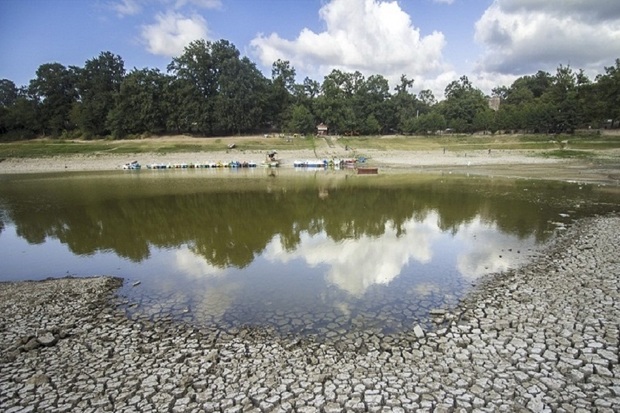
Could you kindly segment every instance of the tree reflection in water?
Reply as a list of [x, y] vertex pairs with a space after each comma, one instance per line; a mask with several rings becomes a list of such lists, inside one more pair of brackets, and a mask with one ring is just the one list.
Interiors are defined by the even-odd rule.
[[[214, 176], [145, 171], [135, 174], [75, 174], [7, 177], [0, 182], [0, 232], [12, 225], [17, 235], [34, 245], [57, 240], [74, 255], [82, 257], [105, 253], [147, 269], [151, 261], [161, 262], [162, 276], [140, 274], [150, 280], [142, 288], [143, 307], [192, 309], [192, 315], [223, 324], [257, 323], [268, 319], [276, 328], [280, 324], [274, 314], [288, 314], [281, 324], [291, 329], [291, 320], [298, 320], [299, 330], [307, 329], [305, 320], [317, 313], [346, 315], [349, 324], [371, 312], [377, 315], [386, 311], [414, 315], [420, 305], [411, 307], [412, 296], [418, 304], [436, 295], [433, 305], [445, 305], [446, 299], [462, 293], [463, 285], [481, 275], [510, 268], [518, 257], [515, 250], [546, 240], [565, 200], [592, 197], [591, 191], [578, 191], [569, 184], [432, 176], [355, 177], [344, 173], [338, 175]], [[330, 322], [312, 324], [314, 329]]]

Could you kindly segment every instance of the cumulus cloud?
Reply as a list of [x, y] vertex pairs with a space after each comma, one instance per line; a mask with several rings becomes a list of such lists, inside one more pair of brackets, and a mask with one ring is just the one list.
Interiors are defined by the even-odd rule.
[[614, 20], [620, 18], [620, 3], [616, 0], [549, 0], [545, 1], [535, 0], [502, 0], [500, 6], [505, 11], [509, 13], [518, 12], [538, 12], [558, 16], [572, 16], [577, 15], [583, 18], [597, 21]]
[[425, 36], [421, 35], [420, 30], [414, 26], [409, 15], [402, 10], [396, 1], [366, 0], [331, 0], [323, 5], [319, 11], [319, 17], [324, 23], [325, 29], [319, 33], [306, 28], [302, 29], [297, 37], [291, 40], [280, 37], [277, 33], [257, 35], [251, 42], [254, 53], [263, 65], [269, 66], [278, 59], [288, 60], [299, 70], [312, 76], [328, 74], [333, 68], [351, 72], [357, 70], [366, 75], [381, 74], [393, 83], [403, 74], [415, 79], [417, 84], [420, 79], [433, 79], [439, 74], [446, 70], [442, 52], [446, 42], [443, 34], [437, 31]]
[[155, 18], [155, 23], [143, 26], [141, 34], [142, 39], [145, 43], [148, 51], [153, 54], [171, 57], [180, 55], [184, 49], [191, 41], [199, 39], [207, 39], [208, 31], [207, 25], [205, 19], [198, 15], [185, 16], [176, 12], [169, 12], [162, 14], [158, 14]]
[[551, 0], [543, 2], [535, 0], [496, 0], [475, 24], [475, 39], [486, 48], [477, 69], [482, 73], [491, 73], [519, 75], [535, 73], [538, 69], [552, 72], [561, 64], [583, 69], [599, 70], [604, 64], [608, 64], [611, 57], [620, 55], [620, 3], [616, 0]]

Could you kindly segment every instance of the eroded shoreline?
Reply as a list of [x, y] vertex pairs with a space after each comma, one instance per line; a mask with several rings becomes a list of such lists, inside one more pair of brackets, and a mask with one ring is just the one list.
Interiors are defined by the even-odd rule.
[[523, 268], [488, 278], [453, 311], [444, 315], [451, 322], [435, 331], [422, 332], [417, 328], [395, 335], [352, 333], [330, 341], [317, 341], [302, 337], [277, 337], [262, 329], [241, 329], [228, 332], [196, 328], [166, 320], [154, 323], [142, 318], [128, 318], [111, 297], [119, 282], [112, 278], [72, 279], [0, 284], [1, 321], [0, 404], [8, 411], [105, 411], [242, 412], [299, 411], [303, 412], [388, 411], [619, 411], [620, 405], [619, 325], [620, 321], [620, 216], [606, 216], [578, 220], [531, 263]]

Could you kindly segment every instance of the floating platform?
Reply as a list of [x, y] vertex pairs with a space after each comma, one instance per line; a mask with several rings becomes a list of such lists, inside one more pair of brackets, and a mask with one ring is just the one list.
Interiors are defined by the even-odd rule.
[[357, 170], [357, 174], [360, 175], [369, 175], [378, 174], [378, 168], [376, 167], [358, 167]]

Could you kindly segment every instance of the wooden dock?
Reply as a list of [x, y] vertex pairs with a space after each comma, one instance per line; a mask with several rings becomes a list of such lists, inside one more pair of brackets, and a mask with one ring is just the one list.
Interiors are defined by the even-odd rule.
[[357, 174], [359, 175], [363, 175], [378, 174], [378, 168], [376, 167], [358, 167], [357, 170]]

